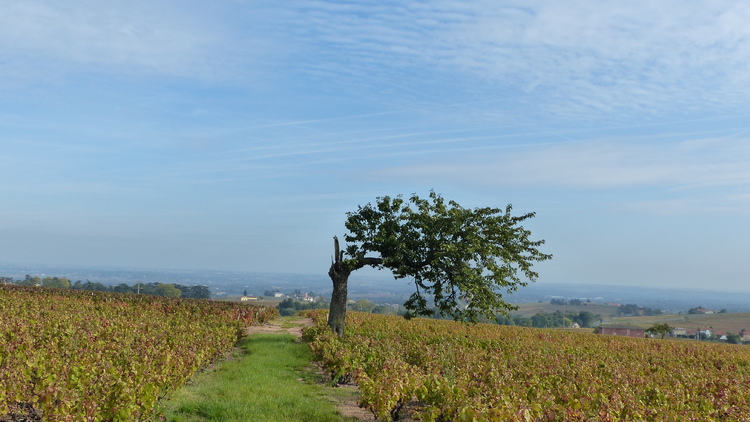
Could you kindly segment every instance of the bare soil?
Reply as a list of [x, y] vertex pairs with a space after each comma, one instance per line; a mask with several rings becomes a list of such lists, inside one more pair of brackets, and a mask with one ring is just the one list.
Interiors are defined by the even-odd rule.
[[291, 326], [284, 328], [282, 326], [282, 320], [277, 319], [266, 323], [264, 325], [252, 326], [248, 327], [247, 330], [248, 335], [264, 333], [288, 333], [294, 335], [297, 339], [301, 338], [303, 328], [314, 325], [312, 319], [308, 318], [300, 318], [293, 321], [295, 322], [288, 324]]
[[0, 422], [42, 422], [42, 412], [34, 408], [31, 403], [15, 403], [10, 406], [10, 411], [8, 414], [0, 416]]

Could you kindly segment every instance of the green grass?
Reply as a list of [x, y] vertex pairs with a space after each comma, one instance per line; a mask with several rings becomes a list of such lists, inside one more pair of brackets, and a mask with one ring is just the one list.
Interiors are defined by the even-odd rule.
[[268, 421], [352, 421], [340, 415], [328, 397], [330, 388], [314, 383], [316, 375], [308, 369], [312, 355], [304, 343], [295, 343], [292, 334], [256, 334], [243, 341], [239, 346], [242, 350], [235, 358], [224, 361], [213, 369], [198, 375], [190, 384], [176, 392], [162, 407], [164, 421], [175, 422], [221, 421], [227, 422]]
[[281, 317], [281, 328], [286, 329], [295, 327], [299, 327], [303, 326], [303, 324], [296, 322], [297, 318], [298, 317], [293, 316], [291, 317]]

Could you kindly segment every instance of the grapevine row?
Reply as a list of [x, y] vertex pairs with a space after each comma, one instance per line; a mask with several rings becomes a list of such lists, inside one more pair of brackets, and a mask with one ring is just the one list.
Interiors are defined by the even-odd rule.
[[561, 331], [483, 324], [471, 325], [445, 321], [418, 319], [408, 320], [399, 317], [351, 312], [347, 314], [346, 334], [340, 339], [327, 328], [325, 312], [311, 312], [317, 324], [305, 333], [312, 349], [332, 377], [352, 376], [362, 390], [361, 404], [381, 420], [395, 418], [402, 406], [410, 402], [420, 404], [415, 417], [427, 421], [632, 421], [730, 421], [747, 420], [750, 400], [750, 348], [734, 345], [627, 338]]
[[186, 382], [196, 371], [230, 350], [249, 324], [263, 322], [276, 314], [276, 309], [202, 300], [171, 299], [148, 296], [0, 285], [0, 380], [0, 417], [8, 413], [14, 404], [30, 405], [42, 411], [45, 421], [137, 421], [149, 416], [158, 400]]

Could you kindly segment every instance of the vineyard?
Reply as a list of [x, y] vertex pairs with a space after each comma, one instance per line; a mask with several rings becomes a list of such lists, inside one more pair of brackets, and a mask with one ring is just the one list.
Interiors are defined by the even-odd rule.
[[42, 414], [45, 421], [131, 421], [142, 420], [150, 416], [158, 400], [186, 382], [195, 372], [229, 351], [243, 334], [246, 326], [263, 322], [277, 314], [276, 308], [262, 308], [224, 302], [184, 299], [172, 299], [141, 295], [108, 293], [0, 285], [0, 417], [22, 411]]
[[750, 347], [745, 346], [617, 337], [539, 329], [482, 324], [472, 325], [436, 320], [415, 319], [350, 312], [347, 317], [346, 334], [340, 339], [327, 327], [325, 312], [311, 311], [316, 324], [305, 332], [310, 346], [334, 380], [353, 378], [362, 390], [361, 405], [370, 409], [379, 420], [396, 419], [406, 404], [415, 411], [414, 418], [427, 421], [750, 421]]

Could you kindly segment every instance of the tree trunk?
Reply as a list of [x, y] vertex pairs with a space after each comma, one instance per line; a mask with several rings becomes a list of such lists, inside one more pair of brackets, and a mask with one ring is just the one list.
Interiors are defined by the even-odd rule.
[[328, 324], [331, 329], [341, 337], [344, 333], [347, 304], [348, 286], [347, 288], [348, 280], [351, 270], [347, 266], [343, 259], [343, 251], [340, 251], [338, 238], [334, 237], [335, 256], [328, 273], [333, 283], [333, 291], [331, 299]]

